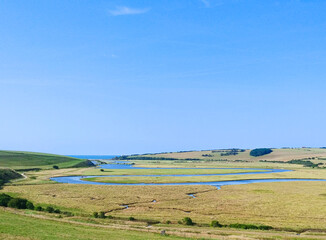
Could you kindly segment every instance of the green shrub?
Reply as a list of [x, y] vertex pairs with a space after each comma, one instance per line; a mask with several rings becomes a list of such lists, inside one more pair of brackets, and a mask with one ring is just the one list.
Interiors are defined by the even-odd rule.
[[98, 218], [99, 216], [98, 212], [93, 212], [93, 216], [94, 218]]
[[29, 201], [27, 201], [26, 206], [27, 209], [34, 210], [35, 208], [33, 203]]
[[46, 207], [45, 211], [49, 213], [53, 213], [54, 212], [54, 208], [51, 206], [47, 206], [49, 207]]
[[39, 206], [38, 206], [34, 208], [36, 209], [34, 210], [39, 211], [44, 211], [43, 207]]
[[222, 225], [217, 221], [213, 220], [210, 225], [212, 227], [222, 227]]
[[166, 224], [171, 224], [171, 222], [172, 221], [168, 220], [167, 219]]
[[54, 164], [53, 169], [59, 169], [59, 168], [56, 164], [55, 166]]
[[229, 227], [234, 228], [249, 229], [255, 229], [264, 230], [268, 230], [273, 229], [271, 228], [273, 227], [264, 225], [260, 225], [256, 226], [258, 225], [248, 224], [242, 224], [236, 223], [234, 224], [230, 224]]
[[12, 197], [6, 194], [2, 193], [1, 195], [0, 193], [0, 206], [7, 207], [9, 202], [12, 198]]
[[61, 210], [60, 209], [56, 209], [52, 212], [59, 214], [61, 213]]
[[194, 225], [194, 223], [190, 217], [186, 217], [183, 219], [183, 223], [186, 225]]
[[26, 200], [28, 199], [16, 198], [12, 198], [8, 203], [8, 207], [20, 209], [25, 209], [27, 208], [26, 205], [28, 201]]
[[100, 213], [99, 211], [99, 218], [105, 218], [105, 212], [101, 211]]
[[136, 219], [133, 217], [129, 217], [128, 220], [130, 221], [134, 221]]
[[273, 227], [264, 225], [260, 225], [259, 227], [258, 225], [258, 229], [263, 230], [268, 230], [273, 229]]
[[113, 219], [113, 217], [114, 216], [110, 215], [106, 217], [109, 219]]

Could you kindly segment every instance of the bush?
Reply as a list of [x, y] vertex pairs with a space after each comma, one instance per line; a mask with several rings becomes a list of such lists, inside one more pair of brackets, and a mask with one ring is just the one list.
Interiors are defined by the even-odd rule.
[[171, 224], [171, 221], [169, 220], [165, 222], [167, 223], [165, 224]]
[[27, 201], [26, 206], [27, 209], [34, 210], [35, 208], [33, 203], [29, 201]]
[[39, 211], [44, 211], [43, 207], [39, 206], [38, 206], [34, 208], [36, 209], [34, 210]]
[[106, 217], [109, 219], [113, 219], [113, 217], [114, 216], [110, 215]]
[[12, 198], [12, 197], [6, 194], [2, 193], [1, 195], [0, 193], [0, 206], [7, 207], [9, 202]]
[[93, 212], [93, 216], [94, 218], [98, 218], [99, 216], [98, 212]]
[[55, 166], [54, 164], [53, 169], [59, 169], [59, 168], [56, 164]]
[[136, 219], [133, 217], [129, 217], [128, 220], [130, 221], [134, 221]]
[[210, 225], [212, 227], [222, 227], [222, 225], [217, 221], [213, 220]]
[[8, 207], [20, 209], [25, 209], [28, 207], [26, 206], [28, 201], [26, 200], [28, 199], [16, 198], [12, 198], [8, 203]]
[[50, 206], [46, 207], [45, 211], [49, 213], [53, 213], [54, 212], [54, 208]]
[[268, 148], [256, 148], [258, 149], [254, 149], [250, 151], [250, 155], [256, 157], [268, 154], [272, 152], [272, 149]]
[[52, 212], [59, 214], [61, 213], [61, 210], [60, 209], [56, 209]]
[[99, 218], [105, 218], [105, 212], [101, 211], [100, 213], [99, 211]]
[[258, 226], [258, 229], [263, 230], [268, 230], [273, 229], [273, 227], [264, 225], [260, 225], [262, 226]]
[[191, 218], [190, 217], [186, 217], [183, 219], [183, 223], [186, 225], [194, 225], [194, 224]]
[[229, 227], [234, 228], [249, 229], [255, 229], [264, 230], [268, 230], [273, 229], [271, 228], [273, 227], [264, 225], [260, 225], [256, 226], [258, 225], [248, 224], [241, 224], [235, 223], [237, 224], [230, 224]]
[[104, 172], [104, 169], [99, 170], [102, 172]]

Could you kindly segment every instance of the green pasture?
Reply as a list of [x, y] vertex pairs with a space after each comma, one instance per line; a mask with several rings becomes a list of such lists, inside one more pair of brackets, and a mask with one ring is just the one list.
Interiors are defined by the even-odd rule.
[[32, 216], [25, 216], [6, 211], [0, 208], [0, 239], [14, 239], [23, 240], [27, 239], [40, 240], [52, 240], [65, 239], [69, 240], [74, 239], [82, 240], [101, 239], [119, 240], [124, 239], [136, 240], [151, 239], [155, 240], [164, 239], [185, 239], [185, 238], [170, 236], [161, 236], [158, 234], [144, 232], [140, 232], [128, 230], [116, 230], [116, 229], [92, 226], [88, 226], [87, 224], [80, 224], [69, 222], [69, 223], [58, 220], [52, 220], [39, 218], [35, 218]]
[[56, 165], [60, 168], [72, 167], [73, 166], [86, 160], [69, 157], [59, 155], [40, 153], [29, 152], [13, 151], [0, 151], [0, 167], [4, 167], [11, 168], [19, 170], [20, 169], [39, 168], [43, 169], [50, 168], [54, 165]]

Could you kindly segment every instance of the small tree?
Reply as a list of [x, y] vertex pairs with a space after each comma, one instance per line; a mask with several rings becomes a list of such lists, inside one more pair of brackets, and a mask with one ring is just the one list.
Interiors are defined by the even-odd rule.
[[186, 225], [194, 225], [194, 224], [191, 218], [190, 217], [186, 217], [183, 219], [183, 223]]
[[93, 216], [94, 218], [98, 218], [99, 217], [98, 212], [93, 212]]

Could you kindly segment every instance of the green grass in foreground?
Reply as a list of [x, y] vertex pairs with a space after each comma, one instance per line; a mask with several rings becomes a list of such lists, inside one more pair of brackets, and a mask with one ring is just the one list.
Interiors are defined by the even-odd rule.
[[17, 169], [38, 168], [50, 168], [54, 165], [61, 167], [59, 168], [71, 167], [86, 160], [69, 157], [59, 155], [40, 153], [29, 152], [11, 151], [0, 151], [0, 166], [5, 167]]
[[185, 238], [170, 236], [160, 236], [159, 234], [122, 230], [118, 230], [84, 225], [80, 225], [72, 223], [62, 222], [54, 220], [42, 219], [19, 215], [0, 209], [0, 239], [46, 239], [44, 240], [71, 239], [87, 240], [94, 239], [108, 239], [112, 240], [129, 239], [135, 240], [146, 239], [185, 239]]

